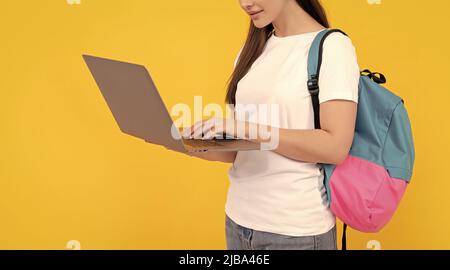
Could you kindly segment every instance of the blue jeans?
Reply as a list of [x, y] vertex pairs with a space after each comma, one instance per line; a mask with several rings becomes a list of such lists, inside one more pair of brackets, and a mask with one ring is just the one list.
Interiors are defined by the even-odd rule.
[[334, 227], [329, 231], [321, 235], [309, 236], [303, 236], [297, 237], [277, 234], [253, 230], [237, 224], [226, 215], [226, 235], [227, 249], [230, 250], [337, 250], [336, 233], [336, 227]]

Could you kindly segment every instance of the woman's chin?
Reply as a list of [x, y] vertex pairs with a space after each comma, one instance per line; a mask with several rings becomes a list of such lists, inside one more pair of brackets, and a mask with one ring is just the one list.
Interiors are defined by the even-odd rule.
[[260, 29], [265, 27], [271, 22], [266, 22], [259, 20], [253, 20], [253, 23], [255, 27]]

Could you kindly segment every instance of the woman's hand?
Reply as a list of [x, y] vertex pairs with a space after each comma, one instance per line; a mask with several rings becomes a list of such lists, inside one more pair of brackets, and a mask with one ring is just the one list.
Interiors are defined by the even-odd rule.
[[226, 138], [222, 136], [237, 138], [244, 138], [245, 136], [246, 124], [247, 123], [228, 118], [214, 118], [209, 119], [205, 121], [199, 121], [189, 128], [183, 132], [183, 137], [187, 138], [200, 139], [208, 140], [217, 137], [222, 138]]

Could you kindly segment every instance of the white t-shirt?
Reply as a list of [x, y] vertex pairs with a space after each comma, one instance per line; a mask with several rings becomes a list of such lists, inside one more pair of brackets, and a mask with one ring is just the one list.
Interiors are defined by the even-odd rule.
[[[225, 210], [227, 215], [238, 224], [256, 230], [292, 236], [306, 236], [322, 234], [332, 229], [335, 224], [335, 218], [327, 206], [327, 198], [323, 180], [323, 172], [317, 164], [298, 161], [287, 158], [272, 151], [239, 151], [233, 165], [228, 172], [230, 183]], [[270, 36], [262, 55], [253, 64], [249, 71], [238, 84], [236, 104], [278, 104], [280, 111], [278, 124], [280, 128], [297, 129], [314, 129], [314, 117], [311, 98], [307, 88], [307, 62], [309, 50], [314, 38], [320, 31], [285, 37]], [[320, 103], [335, 99], [350, 100], [358, 103], [358, 87], [360, 71], [357, 61], [356, 51], [350, 39], [341, 33], [333, 33], [324, 42], [323, 59], [319, 80], [320, 90], [319, 97]]]

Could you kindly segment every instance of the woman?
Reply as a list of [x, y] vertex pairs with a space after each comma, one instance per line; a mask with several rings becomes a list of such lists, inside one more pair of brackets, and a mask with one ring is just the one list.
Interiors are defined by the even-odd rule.
[[[359, 70], [355, 49], [350, 39], [341, 33], [332, 33], [324, 43], [323, 62], [319, 79], [320, 91], [320, 109], [321, 129], [314, 129], [312, 101], [307, 88], [307, 60], [309, 49], [316, 34], [329, 26], [324, 10], [318, 0], [240, 0], [241, 7], [252, 18], [247, 40], [235, 62], [235, 69], [231, 78], [226, 99], [229, 104], [277, 103], [279, 107], [279, 126], [264, 126], [272, 132], [277, 131], [278, 145], [271, 151], [210, 152], [192, 155], [208, 160], [234, 163], [229, 171], [230, 185], [226, 206], [226, 239], [228, 249], [336, 249], [336, 235], [335, 218], [327, 206], [326, 192], [323, 182], [323, 171], [316, 163], [341, 164], [348, 155], [353, 139], [357, 111]], [[213, 134], [223, 132], [237, 136], [242, 133], [248, 139], [251, 128], [261, 128], [262, 124], [239, 119], [219, 119], [215, 118], [202, 123], [196, 123], [187, 134], [203, 134], [206, 140]], [[259, 134], [253, 141], [265, 142]]]

